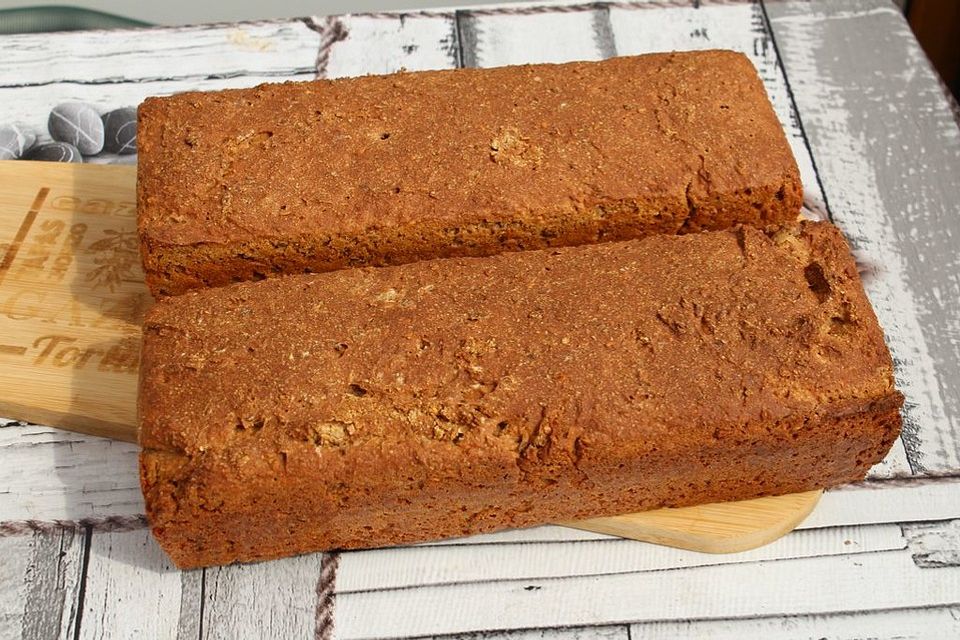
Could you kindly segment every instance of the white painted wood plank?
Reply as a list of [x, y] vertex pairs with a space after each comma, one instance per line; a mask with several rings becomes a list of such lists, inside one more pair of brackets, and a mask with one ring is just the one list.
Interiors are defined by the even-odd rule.
[[0, 38], [0, 86], [31, 85], [47, 85], [60, 82], [103, 83], [240, 75], [285, 76], [313, 72], [321, 35], [302, 20], [233, 24], [218, 24], [143, 30], [82, 31], [10, 35]]
[[183, 607], [191, 609], [194, 616], [199, 616], [199, 599], [183, 601], [182, 579], [191, 579], [192, 574], [199, 580], [200, 571], [182, 574], [177, 571], [146, 530], [131, 532], [105, 532], [92, 534], [85, 586], [84, 610], [79, 638], [90, 640], [105, 640], [111, 638], [176, 638]]
[[28, 573], [28, 566], [31, 560], [30, 547], [33, 540], [25, 536], [0, 540], [0, 551], [4, 558], [4, 562], [0, 563], [0, 584], [3, 588], [0, 592], [0, 637], [10, 638], [20, 637], [24, 622], [24, 612], [29, 584], [32, 577]]
[[914, 561], [918, 566], [934, 568], [945, 567], [960, 567], [960, 519], [942, 522], [904, 525], [903, 530], [908, 546]]
[[410, 71], [452, 68], [457, 66], [458, 52], [455, 17], [453, 13], [439, 13], [429, 17], [417, 16], [403, 17], [399, 15], [393, 18], [344, 15], [341, 20], [349, 36], [331, 48], [325, 77], [331, 78], [369, 74], [381, 74], [392, 73], [404, 69]]
[[0, 466], [0, 522], [24, 520], [64, 520], [76, 522], [83, 519], [143, 514], [144, 508], [139, 486], [136, 445], [37, 426], [9, 426], [0, 428], [0, 458], [6, 462]]
[[458, 18], [460, 40], [463, 53], [463, 65], [469, 67], [492, 67], [516, 64], [597, 60], [605, 57], [596, 32], [597, 22], [609, 24], [607, 13], [604, 9], [565, 12], [539, 13], [528, 15], [472, 15], [468, 12], [461, 13]]
[[262, 638], [297, 638], [314, 637], [318, 611], [317, 592], [322, 568], [323, 554], [317, 553], [263, 563], [210, 568], [206, 570], [206, 583], [204, 609], [204, 640], [232, 640], [239, 637]]
[[8, 538], [0, 538], [0, 553], [4, 559], [0, 564], [0, 620], [0, 637], [9, 638], [19, 637], [23, 623], [24, 607], [28, 585], [27, 567], [30, 560], [29, 545], [34, 541], [26, 535]]
[[76, 608], [80, 582], [84, 539], [82, 532], [67, 529], [22, 536], [0, 538], [0, 638], [72, 638], [77, 612]]
[[742, 640], [746, 638], [775, 638], [779, 640], [862, 640], [866, 638], [873, 640], [937, 640], [960, 637], [960, 605], [917, 609], [839, 614], [727, 620], [697, 620], [642, 623], [631, 626], [631, 637], [641, 639], [655, 638], [659, 640], [686, 640], [690, 638], [709, 638], [713, 640]]
[[952, 519], [960, 517], [960, 478], [942, 478], [917, 482], [891, 480], [866, 483], [839, 488], [826, 492], [815, 509], [801, 525], [800, 529], [858, 524], [868, 524]]
[[336, 638], [397, 637], [502, 629], [594, 624], [630, 621], [672, 620], [838, 613], [851, 610], [879, 610], [954, 605], [960, 597], [960, 567], [927, 570], [917, 567], [906, 550], [701, 567], [666, 572], [530, 581], [506, 581], [357, 593], [336, 596]]
[[202, 604], [205, 585], [205, 570], [199, 569], [180, 573], [181, 586], [180, 611], [177, 628], [177, 640], [196, 640], [201, 638], [202, 620]]
[[534, 580], [548, 578], [646, 572], [670, 569], [792, 558], [860, 553], [905, 548], [906, 543], [899, 525], [818, 529], [795, 532], [767, 546], [741, 553], [715, 555], [699, 553], [628, 540], [615, 539], [573, 543], [462, 545], [442, 547], [412, 547], [343, 553], [340, 557], [337, 582], [337, 593], [498, 580]]
[[[76, 101], [89, 103], [102, 113], [121, 107], [136, 107], [146, 96], [163, 95], [195, 90], [213, 90], [254, 86], [266, 82], [277, 82], [285, 79], [298, 80], [310, 80], [314, 75], [310, 74], [286, 77], [251, 75], [238, 77], [147, 82], [136, 82], [100, 85], [65, 83], [17, 88], [0, 88], [1, 122], [22, 122], [36, 132], [41, 142], [51, 140], [47, 128], [47, 120], [50, 110], [59, 103]], [[106, 155], [87, 159], [96, 162], [118, 160], [117, 155]]]
[[893, 6], [876, 1], [844, 0], [837, 2], [779, 2], [766, 4], [774, 31], [834, 217], [870, 270], [864, 282], [894, 355], [897, 383], [906, 396], [904, 440], [913, 469], [920, 473], [956, 473], [960, 468], [960, 392], [955, 383], [960, 374], [960, 255], [956, 250], [960, 229], [960, 134], [933, 72], [902, 16]]

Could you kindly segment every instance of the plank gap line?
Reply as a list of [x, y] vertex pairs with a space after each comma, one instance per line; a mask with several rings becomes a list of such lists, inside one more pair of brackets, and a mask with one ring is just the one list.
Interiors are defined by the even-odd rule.
[[80, 640], [81, 626], [83, 617], [85, 596], [90, 556], [92, 544], [92, 528], [89, 526], [84, 526], [83, 552], [81, 566], [80, 583], [77, 598], [77, 605], [75, 623], [73, 636], [73, 640]]

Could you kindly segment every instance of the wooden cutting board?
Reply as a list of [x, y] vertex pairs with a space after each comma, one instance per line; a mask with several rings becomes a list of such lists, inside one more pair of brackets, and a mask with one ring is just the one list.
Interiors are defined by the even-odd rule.
[[[0, 415], [95, 435], [136, 442], [136, 401], [141, 320], [152, 299], [143, 282], [136, 232], [135, 167], [0, 160]], [[821, 494], [820, 490], [792, 495], [593, 519], [564, 525], [630, 538], [713, 553], [740, 551], [765, 544], [792, 530], [815, 506]]]
[[136, 236], [135, 167], [0, 160], [0, 339], [0, 415], [128, 441], [136, 442], [135, 400], [139, 358], [140, 319], [152, 300], [143, 282]]

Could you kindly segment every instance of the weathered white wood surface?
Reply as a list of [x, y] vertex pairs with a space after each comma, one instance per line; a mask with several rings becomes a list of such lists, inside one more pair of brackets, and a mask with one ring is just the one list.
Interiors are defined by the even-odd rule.
[[[379, 636], [383, 629], [370, 629], [369, 624], [385, 625], [408, 614], [429, 617], [435, 606], [457, 610], [464, 599], [488, 601], [498, 617], [511, 609], [496, 608], [497, 594], [510, 585], [525, 593], [549, 588], [553, 594], [582, 589], [641, 589], [637, 597], [647, 592], [640, 585], [690, 585], [708, 590], [701, 594], [706, 611], [693, 611], [689, 617], [722, 617], [728, 612], [723, 594], [710, 591], [718, 566], [743, 565], [726, 584], [746, 584], [741, 577], [777, 558], [785, 571], [830, 576], [823, 563], [834, 556], [840, 569], [870, 564], [870, 571], [856, 580], [862, 598], [888, 604], [880, 608], [916, 606], [917, 598], [932, 593], [951, 593], [958, 575], [939, 574], [946, 582], [916, 572], [919, 568], [958, 568], [960, 519], [949, 522], [905, 527], [885, 525], [811, 530], [796, 533], [767, 548], [728, 556], [712, 556], [616, 540], [582, 543], [576, 548], [552, 542], [517, 547], [511, 544], [464, 545], [457, 550], [458, 558], [425, 547], [342, 554], [339, 559], [336, 605], [338, 612], [358, 597], [367, 598], [361, 606], [386, 606], [382, 613], [358, 616], [365, 627], [344, 627], [338, 613], [338, 637]], [[81, 637], [102, 638], [119, 629], [145, 637], [197, 637], [199, 594], [203, 591], [205, 637], [236, 637], [248, 632], [260, 637], [276, 637], [279, 632], [306, 632], [316, 627], [319, 613], [315, 594], [323, 590], [324, 565], [330, 557], [316, 554], [271, 563], [207, 570], [205, 579], [200, 572], [173, 573], [147, 532], [95, 534], [90, 554]], [[894, 551], [914, 565], [905, 575], [906, 564], [891, 565], [916, 593], [904, 594], [898, 581], [870, 586], [885, 565], [871, 558], [876, 555], [889, 558]], [[432, 606], [411, 604], [410, 599], [425, 584], [433, 594]], [[822, 613], [818, 599], [803, 589], [801, 594], [810, 604], [789, 610]], [[769, 582], [785, 591], [790, 586], [789, 573], [769, 572]], [[522, 606], [507, 623], [523, 626], [532, 623]], [[831, 592], [843, 605], [844, 583]], [[463, 630], [455, 616], [445, 632]], [[602, 617], [581, 619], [579, 623], [616, 621]], [[794, 566], [786, 558], [809, 561], [810, 565]], [[511, 566], [520, 559], [525, 563], [519, 570]], [[875, 588], [884, 594], [862, 595]], [[135, 617], [124, 616], [130, 609], [139, 612]], [[411, 553], [410, 558], [383, 558]], [[366, 596], [377, 597], [372, 605]]]
[[79, 639], [100, 640], [108, 638], [174, 638], [185, 607], [189, 612], [188, 618], [196, 618], [199, 613], [200, 599], [183, 600], [182, 595], [191, 591], [182, 589], [182, 581], [200, 578], [200, 572], [177, 572], [146, 530], [131, 532], [105, 532], [92, 536], [86, 573], [82, 623], [80, 627]]
[[82, 531], [68, 528], [60, 530], [13, 537], [0, 537], [0, 638], [72, 638], [77, 618], [79, 594], [82, 581], [82, 569], [85, 537]]
[[318, 553], [266, 563], [212, 568], [205, 571], [204, 625], [206, 638], [220, 640], [232, 640], [239, 637], [278, 638], [284, 637], [295, 638], [311, 637], [323, 624], [323, 603], [318, 596], [323, 587], [325, 555]]
[[535, 543], [465, 544], [448, 547], [408, 547], [356, 552], [345, 552], [340, 555], [336, 588], [338, 595], [357, 592], [470, 582], [552, 579], [574, 576], [600, 576], [737, 563], [752, 561], [847, 554], [854, 550], [861, 552], [901, 549], [906, 546], [899, 524], [866, 527], [841, 527], [800, 531], [758, 549], [732, 554], [706, 554], [618, 539], [599, 540], [571, 545], [553, 542]]
[[871, 482], [836, 489], [825, 493], [818, 507], [799, 528], [808, 528], [854, 524], [940, 520], [960, 517], [956, 514], [960, 508], [960, 478], [952, 477], [933, 480], [923, 479], [904, 481]]
[[[653, 0], [647, 3], [531, 6], [399, 15], [360, 15], [258, 24], [0, 39], [0, 121], [25, 120], [42, 129], [51, 106], [66, 100], [87, 100], [102, 110], [138, 103], [145, 95], [282, 80], [434, 68], [599, 58], [658, 50], [722, 47], [744, 51], [759, 69], [799, 162], [811, 215], [831, 215], [853, 237], [870, 293], [887, 330], [909, 406], [907, 438], [863, 486], [830, 492], [801, 530], [764, 549], [731, 556], [705, 556], [556, 527], [507, 532], [408, 548], [329, 555], [315, 554], [265, 564], [180, 573], [172, 570], [143, 525], [133, 446], [18, 424], [0, 430], [0, 637], [297, 637], [342, 638], [460, 633], [500, 629], [491, 636], [517, 639], [720, 637], [831, 638], [953, 637], [960, 613], [960, 484], [959, 477], [957, 420], [960, 396], [951, 382], [960, 376], [957, 233], [958, 132], [935, 81], [903, 21], [884, 1], [798, 2], [681, 2]], [[50, 529], [52, 521], [82, 522], [83, 528]]]
[[[335, 617], [337, 638], [399, 637], [494, 629], [605, 624], [627, 620], [665, 620], [786, 615], [931, 606], [956, 604], [960, 587], [960, 566], [926, 570], [915, 565], [909, 555], [897, 550], [880, 552], [701, 567], [693, 577], [679, 570], [644, 579], [635, 574], [457, 584], [337, 595]], [[393, 615], [370, 615], [371, 611], [389, 612]]]
[[0, 523], [30, 520], [49, 521], [78, 521], [116, 516], [135, 516], [145, 512], [137, 475], [138, 448], [132, 444], [96, 438], [40, 426], [25, 425], [0, 427], [0, 497]]
[[906, 525], [902, 528], [914, 561], [918, 566], [931, 568], [960, 566], [960, 519], [942, 522]]
[[659, 638], [663, 640], [687, 640], [691, 638], [709, 638], [713, 640], [743, 640], [747, 638], [775, 638], [785, 640], [861, 640], [867, 638], [874, 640], [936, 640], [960, 637], [960, 605], [887, 611], [717, 620], [676, 621], [634, 624], [630, 627], [633, 638]]
[[410, 16], [402, 18], [388, 19], [365, 16], [344, 16], [341, 20], [349, 35], [346, 39], [331, 48], [326, 74], [330, 78], [369, 74], [383, 74], [404, 70], [411, 71], [441, 69], [455, 67], [459, 56], [456, 19], [453, 13], [439, 12], [428, 16]]
[[575, 60], [597, 60], [615, 55], [610, 29], [609, 12], [605, 7], [591, 8], [584, 4], [584, 10], [564, 12], [517, 15], [507, 13], [496, 15], [472, 15], [468, 12], [461, 12], [458, 18], [463, 67], [490, 67], [530, 63], [565, 62]]
[[319, 35], [308, 20], [295, 21], [206, 25], [145, 30], [90, 31], [12, 35], [0, 39], [0, 77], [3, 86], [38, 86], [58, 83], [73, 84], [112, 84], [179, 79], [202, 79], [237, 76], [287, 76], [314, 73]]

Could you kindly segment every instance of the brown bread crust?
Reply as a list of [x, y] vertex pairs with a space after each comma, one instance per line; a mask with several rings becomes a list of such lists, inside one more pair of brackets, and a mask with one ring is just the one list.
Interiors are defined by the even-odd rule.
[[826, 222], [761, 231], [753, 227], [594, 245], [296, 276], [194, 292], [160, 301], [146, 316], [140, 389], [141, 475], [150, 523], [162, 546], [180, 567], [257, 560], [322, 549], [383, 546], [557, 521], [806, 490], [859, 480], [886, 452], [899, 432], [901, 396], [893, 387], [891, 359], [842, 235]]
[[607, 61], [411, 73], [260, 86], [255, 88], [147, 99], [139, 109], [138, 213], [142, 255], [148, 286], [158, 296], [285, 273], [321, 272], [354, 266], [400, 264], [428, 258], [487, 255], [507, 251], [642, 237], [649, 234], [795, 221], [802, 203], [801, 182], [793, 155], [755, 69], [743, 54], [720, 50], [614, 58]]

